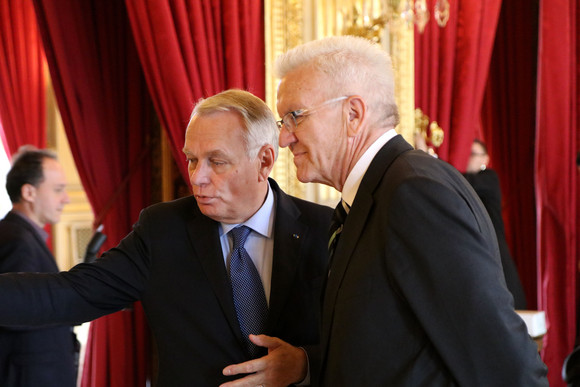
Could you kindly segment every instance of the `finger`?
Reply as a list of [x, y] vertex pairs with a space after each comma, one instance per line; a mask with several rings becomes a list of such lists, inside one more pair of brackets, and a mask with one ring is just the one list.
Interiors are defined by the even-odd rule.
[[267, 349], [272, 349], [277, 347], [280, 346], [283, 341], [277, 338], [265, 335], [256, 335], [250, 334], [249, 337], [250, 341], [259, 346], [269, 348]]
[[257, 372], [263, 370], [264, 366], [263, 365], [263, 358], [256, 359], [241, 363], [227, 366], [222, 372], [224, 376], [229, 376], [241, 374], [249, 374]]
[[254, 387], [260, 385], [261, 381], [261, 378], [254, 374], [241, 378], [233, 381], [232, 381], [221, 384], [219, 387]]

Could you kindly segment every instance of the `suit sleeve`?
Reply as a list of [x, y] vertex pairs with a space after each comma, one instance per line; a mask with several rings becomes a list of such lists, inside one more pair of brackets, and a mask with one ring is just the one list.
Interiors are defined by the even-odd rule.
[[93, 263], [77, 265], [67, 272], [55, 273], [24, 273], [0, 275], [0, 326], [35, 326], [67, 323], [74, 324], [92, 320], [96, 318], [122, 309], [139, 299], [147, 280], [149, 271], [148, 238], [143, 236], [147, 227], [141, 224], [144, 217], [143, 213], [140, 220], [133, 230], [117, 247], [110, 250]]
[[388, 238], [386, 248], [392, 281], [407, 301], [429, 338], [459, 385], [517, 385], [536, 386], [546, 372], [533, 342], [529, 337], [524, 323], [514, 311], [511, 297], [505, 285], [492, 225], [479, 202], [471, 200], [468, 192], [423, 177], [404, 182], [396, 191], [385, 219]]

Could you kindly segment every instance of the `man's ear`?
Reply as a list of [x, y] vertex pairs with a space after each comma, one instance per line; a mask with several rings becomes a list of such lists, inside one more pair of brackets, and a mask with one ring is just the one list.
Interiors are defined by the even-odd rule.
[[366, 104], [362, 97], [357, 95], [353, 95], [355, 96], [350, 96], [347, 100], [348, 113], [346, 125], [347, 125], [347, 134], [349, 137], [353, 137], [357, 135], [363, 123], [366, 119]]
[[26, 183], [28, 184], [24, 184], [21, 188], [21, 196], [24, 201], [31, 202], [35, 200], [36, 194], [36, 187], [31, 184]]
[[267, 180], [268, 176], [269, 176], [274, 164], [275, 160], [275, 154], [274, 147], [270, 144], [264, 144], [260, 149], [258, 153], [257, 158], [259, 162], [259, 168], [258, 175], [259, 181], [263, 181]]

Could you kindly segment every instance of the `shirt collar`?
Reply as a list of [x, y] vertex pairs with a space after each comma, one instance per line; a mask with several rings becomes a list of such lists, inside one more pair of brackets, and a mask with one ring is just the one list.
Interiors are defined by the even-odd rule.
[[394, 129], [390, 129], [379, 137], [365, 152], [348, 175], [343, 187], [342, 194], [342, 199], [347, 203], [349, 207], [352, 206], [355, 197], [363, 177], [375, 156], [384, 145], [390, 140], [398, 134]]
[[273, 234], [273, 228], [274, 224], [273, 220], [274, 204], [274, 194], [268, 182], [268, 193], [265, 201], [257, 212], [245, 222], [238, 224], [234, 224], [220, 223], [221, 227], [220, 236], [226, 234], [234, 228], [240, 225], [246, 225], [254, 231], [262, 235], [267, 238], [271, 238]]
[[34, 228], [34, 229], [41, 238], [42, 240], [47, 241], [49, 236], [48, 232], [39, 226], [27, 216], [23, 213], [17, 210], [13, 209], [11, 212], [18, 216], [24, 220]]

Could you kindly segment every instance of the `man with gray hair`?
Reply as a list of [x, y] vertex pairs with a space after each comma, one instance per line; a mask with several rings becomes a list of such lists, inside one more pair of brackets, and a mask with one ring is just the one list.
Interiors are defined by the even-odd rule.
[[[262, 100], [245, 91], [229, 90], [203, 100], [196, 105], [186, 132], [184, 148], [193, 195], [170, 202], [157, 204], [143, 210], [132, 232], [115, 247], [93, 263], [78, 264], [68, 272], [50, 275], [14, 274], [0, 276], [0, 325], [33, 325], [86, 321], [123, 309], [137, 300], [141, 300], [158, 349], [159, 373], [156, 385], [160, 387], [189, 386], [216, 386], [241, 376], [223, 376], [222, 369], [229, 364], [255, 359], [268, 362], [287, 361], [300, 366], [306, 356], [302, 350], [285, 351], [294, 347], [318, 344], [318, 304], [327, 261], [325, 235], [331, 219], [332, 209], [286, 195], [269, 176], [277, 155], [277, 128], [273, 114]], [[280, 337], [264, 346], [257, 333]], [[254, 381], [255, 375], [248, 375], [246, 380]]]
[[[514, 311], [512, 298], [505, 285], [495, 233], [487, 212], [467, 182], [452, 166], [410, 146], [394, 129], [398, 122], [390, 57], [378, 46], [363, 38], [344, 36], [326, 38], [296, 47], [277, 59], [276, 68], [280, 80], [277, 104], [280, 131], [279, 145], [291, 149], [299, 181], [329, 184], [343, 194], [337, 206], [329, 240], [330, 262], [323, 296], [320, 356], [309, 351], [310, 369], [315, 384], [334, 387], [341, 386], [547, 386], [546, 370], [523, 322]], [[226, 367], [226, 373], [247, 372], [261, 367], [259, 361]]]

